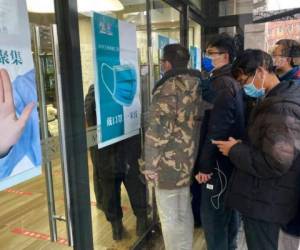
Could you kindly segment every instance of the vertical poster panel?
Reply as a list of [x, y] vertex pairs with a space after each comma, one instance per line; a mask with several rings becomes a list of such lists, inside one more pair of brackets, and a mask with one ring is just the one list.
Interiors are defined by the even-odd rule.
[[190, 56], [191, 66], [194, 70], [195, 69], [201, 70], [201, 64], [200, 60], [201, 58], [200, 54], [200, 49], [194, 46], [190, 46]]
[[158, 47], [159, 49], [163, 49], [164, 47], [170, 43], [170, 38], [160, 35], [158, 35]]
[[98, 147], [101, 148], [119, 141], [130, 137], [139, 133], [141, 113], [140, 92], [140, 85], [136, 36], [136, 26], [114, 18], [93, 12], [92, 24], [93, 22], [94, 59], [96, 67], [96, 75], [95, 94], [96, 102], [97, 124], [100, 128], [98, 135]]
[[[30, 30], [27, 9], [25, 0], [0, 0], [0, 69], [6, 69], [9, 75], [12, 85], [16, 117], [20, 116], [27, 105], [33, 102], [37, 105], [37, 97], [35, 77], [35, 73], [31, 49]], [[36, 105], [27, 121], [24, 129], [21, 135], [17, 141], [10, 149], [8, 153], [0, 158], [0, 190], [7, 188], [41, 174], [41, 147], [39, 129], [39, 120]]]

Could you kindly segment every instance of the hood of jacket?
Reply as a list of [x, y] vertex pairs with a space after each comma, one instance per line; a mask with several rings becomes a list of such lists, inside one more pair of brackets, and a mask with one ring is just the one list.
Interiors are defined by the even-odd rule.
[[212, 83], [212, 87], [214, 91], [223, 90], [221, 89], [228, 88], [232, 88], [232, 83], [234, 82], [236, 83], [236, 87], [239, 86], [239, 85], [233, 77], [231, 71], [232, 66], [231, 64], [227, 64], [213, 71], [210, 76], [210, 79]]
[[211, 72], [210, 76], [212, 79], [217, 78], [223, 76], [232, 76], [231, 70], [232, 66], [231, 64], [227, 64], [223, 66], [212, 71], [212, 74]]
[[289, 81], [285, 81], [281, 82], [276, 86], [268, 93], [267, 94], [264, 100], [260, 103], [258, 108], [254, 110], [253, 116], [254, 114], [254, 117], [257, 113], [269, 108], [271, 106], [278, 103], [289, 103], [297, 105], [300, 107], [300, 84], [295, 81], [291, 80]]
[[199, 78], [200, 81], [202, 79], [200, 71], [192, 69], [173, 69], [168, 71], [167, 71], [163, 76], [155, 85], [152, 91], [152, 95], [157, 89], [157, 88], [164, 84], [167, 81], [171, 78], [180, 75], [189, 75], [194, 77]]

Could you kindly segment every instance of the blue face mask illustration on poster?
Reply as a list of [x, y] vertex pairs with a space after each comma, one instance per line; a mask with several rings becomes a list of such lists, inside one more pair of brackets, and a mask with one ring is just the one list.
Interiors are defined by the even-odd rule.
[[[125, 106], [130, 106], [134, 99], [136, 93], [137, 87], [137, 77], [135, 68], [131, 65], [116, 65], [112, 67], [105, 63], [101, 64], [101, 77], [104, 84], [106, 88], [111, 95], [114, 100], [119, 104]], [[113, 75], [112, 78], [106, 75], [107, 74]], [[112, 81], [108, 81], [108, 79], [112, 79]]]

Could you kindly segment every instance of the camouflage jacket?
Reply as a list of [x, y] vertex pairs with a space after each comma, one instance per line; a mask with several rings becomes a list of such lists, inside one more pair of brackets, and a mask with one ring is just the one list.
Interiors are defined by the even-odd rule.
[[201, 83], [200, 76], [200, 72], [195, 70], [172, 70], [167, 72], [161, 80], [156, 85], [153, 91], [153, 96], [152, 103], [149, 110], [149, 125], [146, 131], [145, 137], [144, 158], [144, 164], [140, 170], [150, 170], [158, 173], [158, 187], [164, 189], [174, 189], [190, 185], [191, 176], [198, 150], [200, 129], [204, 108], [202, 108], [202, 102], [200, 85]]

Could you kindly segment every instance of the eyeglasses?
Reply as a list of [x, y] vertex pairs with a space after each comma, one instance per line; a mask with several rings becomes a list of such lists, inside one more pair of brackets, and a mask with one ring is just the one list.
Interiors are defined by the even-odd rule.
[[221, 52], [217, 51], [207, 51], [203, 54], [206, 56], [210, 56], [215, 55], [225, 54], [227, 52], [219, 51]]
[[272, 54], [273, 59], [275, 57], [280, 57], [285, 58], [287, 56], [281, 55]]

